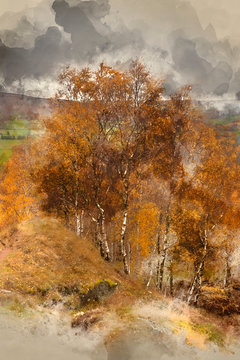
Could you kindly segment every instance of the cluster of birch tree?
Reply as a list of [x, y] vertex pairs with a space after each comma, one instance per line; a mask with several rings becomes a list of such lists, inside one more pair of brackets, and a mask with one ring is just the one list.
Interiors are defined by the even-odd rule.
[[238, 148], [231, 140], [218, 138], [212, 129], [203, 124], [202, 117], [192, 103], [187, 86], [170, 96], [164, 96], [164, 83], [154, 78], [140, 62], [134, 60], [127, 70], [121, 71], [102, 64], [95, 70], [88, 68], [80, 70], [68, 68], [59, 76], [59, 91], [52, 103], [52, 115], [43, 121], [39, 137], [32, 143], [18, 149], [2, 172], [0, 190], [1, 225], [18, 222], [43, 211], [58, 218], [88, 241], [93, 241], [106, 261], [118, 264], [122, 263], [125, 274], [145, 280], [146, 286], [155, 286], [160, 290], [167, 289], [173, 296], [175, 284], [182, 279], [188, 279], [189, 286], [186, 298], [188, 303], [197, 303], [203, 280], [213, 281], [229, 287], [232, 273], [231, 269], [232, 257], [238, 246], [239, 216], [239, 179]]

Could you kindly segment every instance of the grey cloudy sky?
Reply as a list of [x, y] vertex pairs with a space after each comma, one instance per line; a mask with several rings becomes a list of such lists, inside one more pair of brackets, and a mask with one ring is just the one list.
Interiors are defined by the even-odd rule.
[[38, 3], [40, 1], [36, 0], [10, 0], [12, 1], [6, 0], [1, 0], [0, 3], [0, 12], [1, 14], [7, 11], [16, 11], [23, 10], [25, 7], [34, 5]]
[[[240, 0], [189, 0], [189, 2], [193, 4], [198, 13], [202, 25], [205, 27], [210, 23], [214, 26], [219, 37], [228, 37], [235, 43], [240, 43], [240, 28], [239, 24], [240, 14]], [[11, 11], [16, 12], [24, 10], [25, 8], [34, 6], [40, 2], [40, 0], [0, 0], [0, 15], [7, 11]], [[120, 9], [124, 13], [128, 16], [129, 12], [128, 10], [129, 6], [136, 7], [137, 12], [140, 11], [137, 0], [112, 0], [111, 3], [116, 11]], [[146, 7], [143, 8], [142, 17], [151, 16], [155, 17], [154, 9], [159, 5], [157, 4], [166, 1], [164, 0], [146, 0]], [[49, 0], [45, 0], [45, 2], [52, 2]], [[173, 0], [167, 0], [167, 2], [171, 2]]]
[[230, 36], [234, 42], [239, 42], [240, 30], [239, 22], [240, 16], [240, 4], [239, 0], [191, 0], [191, 2], [197, 10], [202, 23], [205, 27], [210, 21], [216, 29], [220, 37], [221, 36], [226, 37]]
[[[229, 93], [234, 94], [240, 94], [240, 0], [90, 0], [0, 0], [0, 40], [0, 85], [7, 88], [14, 83], [18, 86], [26, 88], [24, 83], [34, 80], [40, 81], [44, 77], [50, 77], [59, 71], [60, 67], [69, 64], [83, 65], [90, 62], [96, 64], [104, 60], [111, 65], [119, 62], [125, 65], [131, 58], [140, 57], [150, 67], [151, 71], [166, 79], [169, 91], [186, 83], [192, 84], [196, 92], [202, 92], [219, 96]], [[13, 12], [17, 14], [13, 14], [2, 15], [6, 12]], [[226, 38], [231, 41], [221, 41]]]

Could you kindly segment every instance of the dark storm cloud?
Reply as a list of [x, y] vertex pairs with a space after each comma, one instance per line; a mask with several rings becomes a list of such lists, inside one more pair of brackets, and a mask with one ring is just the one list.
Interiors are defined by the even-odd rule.
[[[106, 59], [112, 65], [118, 62], [127, 62], [132, 58], [139, 56], [159, 74], [166, 78], [166, 88], [171, 91], [178, 86], [187, 83], [191, 83], [196, 92], [210, 93], [220, 96], [228, 92], [238, 93], [240, 89], [240, 47], [233, 47], [228, 40], [219, 40], [218, 35], [211, 24], [203, 28], [195, 9], [189, 2], [177, 0], [150, 0], [146, 7], [146, 0], [130, 0], [124, 4], [119, 0], [92, 0], [88, 1], [76, 0], [46, 0], [36, 8], [21, 15], [19, 19], [11, 15], [10, 23], [14, 17], [15, 24], [12, 28], [0, 31], [0, 37], [2, 41], [0, 48], [0, 72], [3, 77], [5, 86], [17, 80], [38, 79], [44, 76], [55, 76], [61, 65], [93, 63]], [[44, 8], [48, 21], [44, 22]], [[113, 10], [119, 9], [119, 12]]]
[[[108, 0], [92, 1], [77, 1], [74, 5], [70, 6], [68, 2], [64, 0], [57, 0], [52, 3], [50, 11], [53, 11], [55, 16], [55, 26], [48, 27], [44, 33], [36, 37], [32, 47], [17, 45], [21, 43], [23, 38], [27, 39], [28, 36], [38, 32], [37, 24], [33, 24], [25, 17], [21, 18], [14, 29], [1, 32], [0, 55], [0, 72], [3, 76], [5, 85], [9, 85], [15, 80], [31, 78], [38, 78], [45, 75], [51, 76], [53, 72], [58, 70], [59, 65], [71, 63], [76, 63], [93, 62], [95, 56], [120, 49], [130, 45], [133, 46], [143, 47], [143, 41], [139, 32], [135, 30], [122, 29], [121, 32], [111, 30], [102, 20], [110, 11], [110, 6]], [[70, 35], [70, 39], [67, 39], [66, 34]]]
[[[91, 1], [75, 1], [75, 6], [82, 10], [88, 17], [92, 17], [96, 19], [100, 19], [105, 17], [105, 16], [109, 14], [111, 7], [108, 0], [103, 0], [98, 2], [89, 0]], [[70, 2], [69, 2], [70, 4], [72, 3]]]
[[87, 16], [87, 12], [93, 10], [92, 2], [93, 1], [89, 2], [90, 8], [88, 8], [83, 1], [83, 6], [75, 6], [71, 7], [66, 1], [62, 0], [57, 0], [53, 3], [52, 7], [56, 14], [55, 20], [58, 25], [62, 26], [65, 32], [71, 34], [72, 49], [73, 53], [73, 57], [78, 60], [82, 60], [90, 58], [96, 53], [97, 48], [102, 49], [107, 40], [97, 32], [92, 23]]
[[175, 65], [176, 70], [180, 72], [185, 78], [186, 76], [186, 81], [191, 81], [193, 78], [198, 84], [202, 85], [206, 79], [207, 74], [211, 72], [213, 68], [211, 64], [206, 60], [199, 55], [196, 49], [196, 44], [194, 41], [186, 39], [180, 36], [175, 39], [172, 48], [172, 58]]
[[141, 49], [144, 45], [140, 32], [133, 30], [131, 31], [126, 28], [121, 30], [121, 32], [114, 31], [103, 22], [104, 17], [109, 14], [111, 8], [108, 0], [92, 1], [78, 1], [75, 6], [71, 6], [64, 0], [55, 0], [53, 3], [52, 8], [55, 12], [55, 20], [58, 25], [63, 28], [65, 32], [71, 34], [71, 40], [72, 58], [78, 61], [82, 61], [86, 60], [91, 62], [95, 55], [117, 50], [129, 45], [137, 46]]
[[44, 35], [41, 35], [36, 38], [34, 46], [32, 49], [27, 49], [15, 47], [11, 48], [0, 42], [0, 70], [4, 77], [5, 84], [9, 84], [15, 80], [24, 77], [30, 77], [32, 76], [37, 78], [45, 74], [53, 71], [55, 64], [63, 59], [63, 48], [61, 41], [62, 36], [61, 33], [57, 27], [49, 27]]
[[[199, 38], [195, 40], [189, 40], [179, 35], [173, 42], [172, 51], [172, 57], [174, 65], [177, 71], [182, 74], [186, 81], [192, 83], [196, 90], [204, 90], [207, 92], [220, 96], [227, 92], [228, 92], [233, 75], [233, 70], [229, 63], [221, 60], [216, 52], [211, 53], [212, 43], [204, 38]], [[200, 43], [201, 49], [197, 49]], [[210, 58], [216, 58], [211, 62]], [[214, 67], [211, 63], [217, 63]], [[239, 82], [238, 86], [240, 86]]]

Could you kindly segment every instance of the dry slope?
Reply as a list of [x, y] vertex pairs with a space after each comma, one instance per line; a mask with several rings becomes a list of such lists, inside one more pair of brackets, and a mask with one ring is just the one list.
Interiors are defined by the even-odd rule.
[[71, 296], [85, 294], [98, 283], [106, 279], [110, 287], [122, 282], [121, 276], [117, 273], [112, 265], [107, 263], [100, 257], [98, 252], [89, 239], [77, 237], [74, 233], [62, 226], [57, 220], [50, 218], [38, 218], [24, 222], [14, 229], [0, 233], [0, 288], [6, 290], [15, 291], [19, 293], [48, 297], [55, 299], [62, 296]]

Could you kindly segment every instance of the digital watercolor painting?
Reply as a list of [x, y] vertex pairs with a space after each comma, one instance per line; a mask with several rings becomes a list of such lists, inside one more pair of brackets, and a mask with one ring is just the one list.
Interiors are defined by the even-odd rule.
[[238, 360], [240, 356], [240, 25], [240, 4], [237, 0], [0, 0], [0, 360]]

